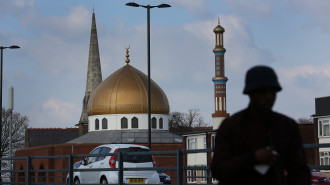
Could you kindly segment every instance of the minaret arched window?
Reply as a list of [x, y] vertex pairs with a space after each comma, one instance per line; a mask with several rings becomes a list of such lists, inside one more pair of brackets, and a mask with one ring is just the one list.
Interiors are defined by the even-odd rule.
[[226, 110], [226, 97], [224, 97], [224, 110]]
[[102, 129], [107, 129], [108, 128], [107, 125], [108, 127], [108, 122], [106, 118], [103, 118], [102, 121]]
[[219, 97], [219, 106], [221, 112], [222, 110], [222, 99], [223, 98]]
[[131, 124], [132, 128], [138, 128], [138, 118], [134, 117], [132, 119], [132, 126]]
[[215, 108], [216, 106], [216, 111], [218, 111], [218, 97], [216, 97]]
[[154, 116], [152, 119], [152, 128], [155, 129], [157, 128], [156, 118]]
[[99, 119], [95, 119], [95, 130], [99, 130]]
[[128, 127], [128, 119], [125, 117], [124, 116], [121, 120], [121, 129], [127, 129]]
[[220, 40], [220, 46], [223, 47], [223, 33], [221, 33], [219, 34]]
[[159, 129], [163, 129], [163, 118], [160, 118], [159, 121]]

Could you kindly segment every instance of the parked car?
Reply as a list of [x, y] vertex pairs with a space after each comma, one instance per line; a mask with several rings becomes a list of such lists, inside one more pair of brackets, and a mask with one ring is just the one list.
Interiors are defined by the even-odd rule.
[[171, 184], [170, 177], [170, 176], [165, 173], [161, 170], [159, 170], [158, 172], [157, 170], [160, 179], [160, 183], [163, 184]]
[[[80, 167], [81, 165], [81, 161], [79, 161], [75, 163], [74, 162], [73, 169], [76, 169]], [[68, 185], [69, 183], [69, 174], [67, 174], [66, 181]]]
[[[118, 184], [118, 171], [104, 171], [78, 171], [73, 173], [74, 184]], [[123, 171], [123, 183], [127, 184], [129, 183], [152, 184], [160, 184], [160, 179], [157, 171], [153, 170], [144, 171], [138, 170], [140, 171]], [[123, 144], [110, 144], [106, 145], [102, 145], [95, 148], [90, 154], [102, 154], [124, 152], [146, 152], [150, 151], [148, 147], [143, 146], [139, 145]], [[118, 168], [118, 161], [116, 156], [108, 156], [104, 157], [102, 156], [96, 157], [88, 157], [84, 160], [81, 161], [81, 165], [77, 169], [110, 168]], [[152, 155], [123, 155], [123, 168], [134, 168], [155, 167], [155, 162]]]
[[312, 169], [314, 170], [311, 171], [312, 177], [312, 185], [330, 185], [330, 182], [328, 177], [319, 171], [317, 170]]

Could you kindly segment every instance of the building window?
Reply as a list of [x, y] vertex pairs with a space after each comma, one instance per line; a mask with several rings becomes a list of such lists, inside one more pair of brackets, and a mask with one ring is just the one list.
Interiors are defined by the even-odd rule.
[[220, 71], [217, 71], [216, 74], [219, 75], [220, 73]]
[[212, 179], [212, 183], [218, 183], [219, 181], [217, 179], [213, 178]]
[[132, 128], [138, 128], [138, 118], [134, 117], [132, 119]]
[[204, 136], [203, 139], [203, 144], [205, 150], [207, 147], [206, 136]]
[[121, 120], [121, 129], [127, 129], [128, 127], [128, 119], [125, 117], [124, 116]]
[[[216, 62], [216, 65], [220, 65], [220, 62]], [[218, 61], [220, 58], [217, 58]]]
[[154, 116], [152, 119], [152, 129], [156, 129], [157, 127], [156, 118]]
[[163, 118], [160, 118], [159, 121], [159, 129], [163, 129]]
[[329, 154], [330, 152], [320, 152], [320, 165], [330, 165]]
[[211, 148], [214, 149], [215, 145], [215, 135], [212, 135], [211, 138]]
[[99, 130], [99, 119], [95, 119], [95, 130]]
[[196, 170], [187, 170], [187, 179], [188, 183], [196, 183]]
[[207, 170], [201, 170], [201, 175], [202, 177], [201, 182], [206, 182], [207, 180]]
[[108, 123], [106, 118], [103, 118], [102, 121], [102, 129], [107, 129]]
[[187, 145], [188, 150], [198, 149], [197, 148], [197, 138], [188, 138], [187, 142], [188, 146]]
[[220, 66], [217, 66], [216, 69], [219, 70], [220, 70]]
[[319, 136], [330, 136], [330, 127], [329, 120], [321, 120], [323, 121], [319, 121]]

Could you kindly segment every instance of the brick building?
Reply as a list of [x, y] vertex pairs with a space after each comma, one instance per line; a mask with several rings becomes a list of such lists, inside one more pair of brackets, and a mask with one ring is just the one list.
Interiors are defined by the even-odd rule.
[[[322, 144], [323, 143], [330, 143], [330, 96], [326, 96], [328, 97], [323, 97], [315, 98], [315, 114], [311, 115], [314, 119], [314, 130], [315, 130], [314, 134], [316, 143]], [[317, 153], [318, 152], [316, 156], [317, 160], [317, 164], [322, 165], [330, 165], [330, 148], [321, 148], [317, 149]], [[325, 174], [330, 177], [330, 175], [329, 171]]]

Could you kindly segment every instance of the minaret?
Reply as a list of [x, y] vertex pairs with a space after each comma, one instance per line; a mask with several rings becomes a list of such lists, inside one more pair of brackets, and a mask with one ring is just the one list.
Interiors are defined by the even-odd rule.
[[97, 33], [95, 17], [94, 9], [93, 8], [92, 21], [91, 29], [90, 44], [89, 49], [88, 68], [87, 73], [86, 88], [85, 95], [83, 101], [82, 113], [78, 124], [79, 128], [79, 134], [82, 135], [86, 134], [88, 131], [88, 121], [87, 106], [89, 98], [93, 90], [102, 82], [102, 78], [100, 60], [99, 50], [98, 43]]
[[217, 129], [225, 118], [229, 116], [226, 109], [226, 83], [228, 79], [225, 75], [224, 59], [224, 55], [226, 51], [223, 44], [223, 34], [226, 30], [221, 26], [220, 25], [220, 19], [218, 19], [218, 25], [214, 28], [215, 38], [215, 47], [213, 50], [215, 57], [215, 76], [211, 79], [214, 83], [214, 99], [215, 111], [212, 115], [213, 119], [213, 129]]

